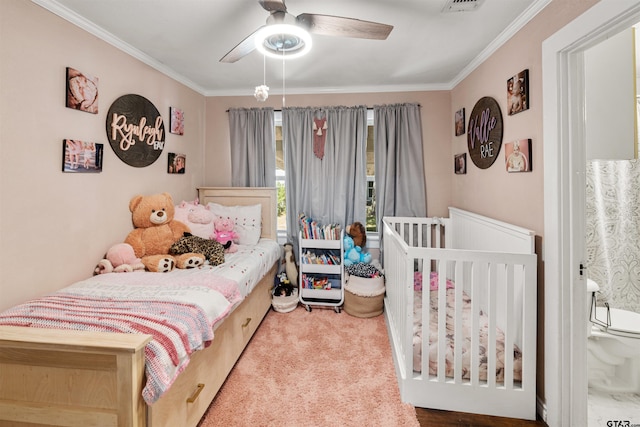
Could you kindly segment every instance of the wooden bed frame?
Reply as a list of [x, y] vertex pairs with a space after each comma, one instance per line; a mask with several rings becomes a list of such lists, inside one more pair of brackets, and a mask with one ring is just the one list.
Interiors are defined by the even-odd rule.
[[[189, 365], [172, 386], [157, 402], [148, 407], [141, 394], [144, 383], [144, 347], [152, 338], [148, 335], [103, 333], [0, 326], [0, 426], [68, 426], [79, 427], [196, 426], [271, 306], [271, 291], [278, 266], [277, 262], [243, 301], [215, 331], [215, 338], [210, 346], [193, 354]], [[276, 188], [232, 188], [204, 187], [198, 189], [200, 203], [214, 202], [225, 205], [262, 205], [262, 237], [276, 239]]]

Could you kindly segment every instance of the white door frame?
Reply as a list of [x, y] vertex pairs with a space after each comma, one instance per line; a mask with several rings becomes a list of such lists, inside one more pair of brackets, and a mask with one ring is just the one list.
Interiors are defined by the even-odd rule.
[[586, 159], [584, 137], [584, 80], [583, 51], [611, 35], [640, 22], [640, 2], [636, 0], [602, 0], [590, 9], [546, 40], [542, 46], [544, 160], [544, 242], [542, 255], [545, 281], [544, 299], [545, 315], [544, 361], [545, 399], [541, 412], [550, 427], [587, 426], [587, 385], [586, 340], [587, 298], [584, 278], [580, 274], [580, 264], [584, 262], [584, 199]]

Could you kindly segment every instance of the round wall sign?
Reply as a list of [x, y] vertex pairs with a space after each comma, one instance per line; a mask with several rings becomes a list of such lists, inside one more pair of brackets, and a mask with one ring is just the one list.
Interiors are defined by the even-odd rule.
[[165, 133], [163, 121], [159, 112], [151, 102], [142, 96], [134, 94], [129, 94], [120, 97], [113, 102], [107, 114], [106, 127], [107, 137], [113, 150], [121, 160], [131, 166], [138, 167], [145, 167], [155, 162], [161, 154], [164, 147]]
[[489, 97], [482, 97], [475, 105], [469, 119], [467, 136], [468, 150], [471, 158], [473, 162], [478, 168], [485, 169], [491, 166], [497, 158], [500, 151], [503, 135], [503, 124], [501, 111], [496, 99]]

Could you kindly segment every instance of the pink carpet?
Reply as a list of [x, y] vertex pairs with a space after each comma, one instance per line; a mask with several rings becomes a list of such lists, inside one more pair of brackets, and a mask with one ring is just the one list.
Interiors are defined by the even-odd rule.
[[290, 313], [269, 312], [200, 423], [198, 427], [225, 426], [419, 426], [413, 405], [401, 403], [383, 315], [367, 319], [353, 317], [344, 312], [336, 313], [330, 309], [314, 308], [310, 313], [300, 306]]

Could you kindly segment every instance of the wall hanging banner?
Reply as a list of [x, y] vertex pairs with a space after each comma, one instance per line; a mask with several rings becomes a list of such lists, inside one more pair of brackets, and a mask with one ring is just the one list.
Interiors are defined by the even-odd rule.
[[313, 151], [316, 157], [322, 160], [324, 157], [324, 150], [326, 139], [326, 131], [328, 127], [327, 125], [326, 116], [324, 112], [319, 110], [314, 113], [313, 122], [313, 130], [314, 136], [313, 147]]
[[489, 97], [482, 97], [475, 105], [470, 115], [467, 133], [468, 149], [471, 158], [473, 162], [478, 168], [483, 169], [489, 168], [496, 160], [500, 151], [503, 135], [503, 124], [501, 111], [496, 99]]
[[109, 109], [106, 122], [106, 129], [107, 137], [113, 150], [121, 160], [131, 166], [138, 167], [145, 167], [155, 162], [161, 154], [164, 147], [165, 137], [164, 123], [159, 112], [151, 102], [140, 95], [128, 94], [116, 99]]

